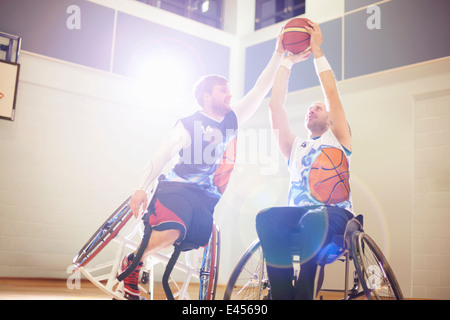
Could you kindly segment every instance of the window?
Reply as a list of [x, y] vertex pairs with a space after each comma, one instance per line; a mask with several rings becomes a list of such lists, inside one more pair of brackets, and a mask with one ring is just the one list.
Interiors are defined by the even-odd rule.
[[137, 0], [159, 8], [191, 19], [222, 30], [222, 0]]
[[255, 30], [257, 30], [274, 24], [283, 21], [300, 15], [305, 13], [305, 0], [256, 0], [255, 23]]

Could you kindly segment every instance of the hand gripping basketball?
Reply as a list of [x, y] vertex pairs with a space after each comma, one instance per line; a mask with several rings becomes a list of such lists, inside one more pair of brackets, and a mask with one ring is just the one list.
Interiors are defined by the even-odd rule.
[[296, 18], [291, 20], [285, 25], [283, 35], [283, 44], [286, 50], [294, 54], [297, 54], [305, 52], [310, 49], [310, 39], [311, 37], [309, 31], [305, 28], [310, 26], [310, 20], [303, 18]]

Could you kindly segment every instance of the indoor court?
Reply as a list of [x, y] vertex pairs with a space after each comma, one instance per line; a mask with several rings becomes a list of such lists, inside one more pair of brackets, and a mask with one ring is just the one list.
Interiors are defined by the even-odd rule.
[[[310, 242], [317, 233], [305, 230], [309, 218], [323, 219], [325, 234], [313, 257], [316, 264], [314, 295], [316, 300], [450, 300], [450, 91], [450, 1], [442, 0], [0, 0], [0, 300], [85, 300], [138, 299], [139, 295], [147, 300], [259, 300], [259, 306], [279, 293], [277, 273], [293, 269], [292, 283], [300, 282], [304, 255], [304, 234], [311, 232]], [[267, 228], [256, 223], [268, 209], [304, 205], [310, 209], [290, 225], [285, 215]], [[290, 243], [278, 251], [259, 232], [268, 232], [270, 226]], [[330, 207], [348, 215], [338, 228], [333, 220], [337, 215]], [[320, 119], [328, 126], [312, 133]], [[289, 264], [282, 262], [287, 251]]]
[[[58, 279], [34, 279], [12, 278], [4, 279], [0, 279], [0, 299], [3, 300], [111, 300], [111, 297], [101, 291], [94, 285], [90, 281], [86, 280], [81, 281], [80, 289], [68, 289], [66, 281]], [[156, 284], [154, 298], [157, 300], [162, 300], [166, 299], [163, 289], [161, 284]], [[198, 286], [193, 285], [191, 292], [194, 300], [198, 300], [196, 295], [198, 295]]]

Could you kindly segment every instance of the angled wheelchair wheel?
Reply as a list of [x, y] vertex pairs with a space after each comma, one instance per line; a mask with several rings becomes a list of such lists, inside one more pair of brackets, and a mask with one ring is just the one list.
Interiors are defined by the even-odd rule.
[[226, 288], [224, 296], [224, 300], [263, 300], [270, 299], [270, 286], [267, 274], [264, 257], [259, 239], [256, 239], [249, 247], [239, 261], [231, 275]]
[[393, 271], [383, 253], [372, 239], [368, 235], [363, 232], [355, 231], [352, 236], [351, 249], [356, 270], [367, 299], [374, 300], [402, 300], [403, 296], [399, 285], [396, 279]]
[[73, 265], [78, 268], [84, 266], [96, 256], [118, 233], [133, 215], [129, 206], [130, 196], [100, 227], [92, 236], [81, 249], [77, 255], [73, 258]]
[[199, 279], [200, 283], [199, 294], [199, 300], [214, 300], [215, 298], [217, 286], [219, 269], [220, 257], [220, 232], [218, 227], [214, 223], [212, 233], [208, 245], [205, 247], [201, 264], [200, 269]]

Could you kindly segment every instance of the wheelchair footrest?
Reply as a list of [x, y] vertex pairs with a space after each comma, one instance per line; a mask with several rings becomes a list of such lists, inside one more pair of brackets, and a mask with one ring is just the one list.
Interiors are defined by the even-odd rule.
[[335, 261], [339, 258], [340, 258], [344, 250], [342, 246], [335, 243], [336, 242], [332, 242], [328, 244], [323, 248], [322, 248], [318, 255], [316, 260], [318, 265], [322, 265], [329, 264]]

